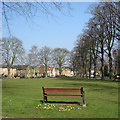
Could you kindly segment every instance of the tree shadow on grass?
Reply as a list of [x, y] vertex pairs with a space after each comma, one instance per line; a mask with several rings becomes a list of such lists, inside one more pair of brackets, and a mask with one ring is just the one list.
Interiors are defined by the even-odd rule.
[[[68, 86], [68, 87], [71, 87], [71, 86], [76, 88], [76, 87], [79, 87], [80, 88], [80, 87], [83, 87], [83, 88], [89, 88], [90, 89], [91, 88], [91, 90], [97, 90], [100, 91], [100, 90], [105, 90], [105, 89], [118, 89], [118, 87], [115, 87], [115, 86], [104, 85], [104, 84], [101, 85], [101, 84], [93, 84], [93, 83], [63, 83], [63, 84], [61, 84], [61, 86]], [[60, 85], [60, 84], [59, 85]]]
[[[70, 105], [82, 105], [78, 102], [74, 102], [76, 101], [73, 102], [69, 102], [61, 101], [48, 101], [46, 102], [45, 100], [45, 103], [52, 104], [57, 104]], [[40, 103], [43, 103], [43, 100], [40, 100]]]
[[94, 82], [98, 81], [105, 82], [117, 82], [114, 80], [108, 80], [102, 79], [104, 80], [93, 78], [84, 78], [76, 77], [72, 76], [74, 77], [62, 76], [61, 75], [60, 80], [66, 80], [73, 81], [71, 80], [78, 81], [89, 81]]

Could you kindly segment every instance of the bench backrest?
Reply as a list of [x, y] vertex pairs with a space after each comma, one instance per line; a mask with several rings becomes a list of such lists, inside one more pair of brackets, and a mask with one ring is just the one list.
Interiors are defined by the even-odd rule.
[[82, 94], [83, 88], [46, 88], [42, 87], [44, 92], [44, 94], [60, 94], [73, 95], [78, 95]]

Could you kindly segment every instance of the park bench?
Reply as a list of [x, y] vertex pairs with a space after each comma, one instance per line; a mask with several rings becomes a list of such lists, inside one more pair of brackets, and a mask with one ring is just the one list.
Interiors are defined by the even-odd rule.
[[47, 103], [47, 96], [53, 96], [57, 97], [55, 96], [62, 97], [82, 97], [82, 106], [85, 102], [84, 98], [84, 94], [83, 87], [79, 88], [46, 88], [42, 87], [43, 91], [43, 104], [46, 100]]

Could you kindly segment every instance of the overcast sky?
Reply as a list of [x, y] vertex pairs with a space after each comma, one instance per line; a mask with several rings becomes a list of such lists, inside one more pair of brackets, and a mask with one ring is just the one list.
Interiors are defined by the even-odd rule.
[[[48, 18], [45, 16], [44, 15], [40, 17], [41, 18], [35, 17], [33, 20], [35, 21], [28, 23], [24, 18], [16, 16], [12, 19], [11, 18], [10, 24], [11, 30], [13, 35], [17, 37], [19, 39], [23, 41], [23, 45], [26, 51], [30, 50], [31, 46], [35, 45], [39, 47], [40, 48], [44, 46], [47, 46], [54, 49], [55, 48], [59, 47], [60, 48], [67, 48], [68, 50], [72, 50], [74, 46], [75, 40], [76, 40], [78, 35], [81, 34], [83, 29], [85, 28], [86, 24], [91, 16], [90, 14], [86, 13], [87, 10], [90, 4], [94, 4], [96, 3], [88, 2], [73, 2], [72, 1], [71, 6], [73, 9], [70, 14], [71, 15], [64, 15], [60, 13], [56, 12], [55, 11], [55, 16], [57, 17], [50, 17]], [[8, 35], [8, 33], [6, 31], [4, 24], [3, 25], [3, 37]]]

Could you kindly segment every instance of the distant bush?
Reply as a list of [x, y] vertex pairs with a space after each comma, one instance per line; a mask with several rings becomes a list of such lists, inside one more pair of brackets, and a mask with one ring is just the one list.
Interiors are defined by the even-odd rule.
[[25, 78], [25, 75], [20, 75], [20, 78]]
[[54, 76], [57, 77], [61, 77], [58, 75]]
[[9, 76], [5, 75], [3, 76], [6, 78]]
[[14, 76], [15, 78], [18, 77], [18, 73], [17, 72]]
[[2, 79], [2, 75], [0, 75], [0, 79]]
[[32, 78], [34, 78], [34, 76], [29, 77]]
[[39, 76], [35, 77], [38, 78], [42, 78]]
[[44, 74], [43, 76], [40, 77], [45, 78]]
[[65, 75], [61, 75], [62, 79], [63, 78], [67, 77]]

